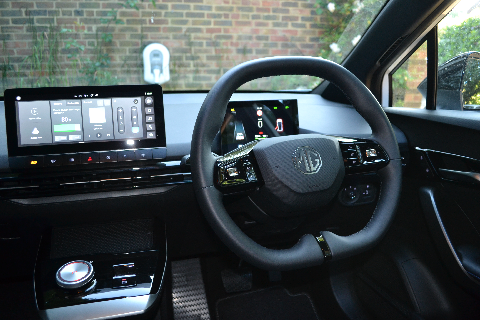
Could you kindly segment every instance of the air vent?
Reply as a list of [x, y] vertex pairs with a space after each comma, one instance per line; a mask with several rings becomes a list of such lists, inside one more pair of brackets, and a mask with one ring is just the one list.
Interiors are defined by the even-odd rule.
[[389, 57], [398, 47], [400, 44], [406, 37], [400, 37], [393, 43], [381, 57], [378, 61], [379, 64], [383, 64]]
[[190, 173], [180, 173], [178, 168], [171, 168], [146, 167], [138, 169], [108, 170], [86, 172], [67, 172], [60, 174], [55, 174], [29, 175], [4, 178], [0, 178], [0, 198], [27, 198], [34, 197], [84, 193], [105, 191], [126, 190], [136, 188], [146, 188], [175, 183], [187, 183], [191, 182]]

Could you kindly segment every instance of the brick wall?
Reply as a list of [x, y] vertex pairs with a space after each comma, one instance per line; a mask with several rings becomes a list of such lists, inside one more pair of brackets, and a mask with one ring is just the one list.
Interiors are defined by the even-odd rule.
[[394, 74], [392, 78], [393, 89], [392, 96], [392, 106], [397, 107], [420, 108], [425, 108], [425, 101], [422, 95], [417, 88], [420, 83], [427, 77], [427, 44], [425, 42], [412, 54]]
[[427, 47], [426, 42], [414, 52], [410, 57], [408, 61], [408, 72], [410, 77], [407, 83], [407, 89], [405, 93], [404, 102], [404, 107], [416, 108], [420, 108], [425, 106], [425, 100], [422, 106], [423, 95], [418, 91], [417, 87], [427, 76]]
[[[113, 35], [112, 41], [101, 46], [100, 51], [111, 59], [109, 70], [111, 74], [94, 73], [93, 78], [104, 83], [115, 82], [122, 84], [143, 83], [143, 64], [141, 54], [144, 47], [153, 42], [163, 43], [170, 51], [171, 57], [170, 67], [171, 81], [163, 85], [165, 89], [186, 90], [209, 89], [222, 74], [238, 63], [260, 57], [280, 55], [317, 55], [321, 48], [329, 45], [321, 42], [322, 31], [314, 9], [314, 0], [293, 1], [231, 0], [156, 0], [156, 7], [148, 0], [138, 3], [139, 10], [119, 6], [120, 0], [70, 1], [35, 1], [20, 2], [0, 1], [0, 23], [1, 29], [0, 62], [3, 76], [0, 90], [9, 87], [21, 87], [51, 85], [69, 85], [82, 84], [82, 67], [85, 67], [87, 58], [93, 61], [100, 46], [102, 33], [109, 33]], [[112, 19], [108, 14], [113, 9], [118, 11], [118, 24], [102, 24], [101, 19]], [[76, 45], [84, 47], [84, 51], [65, 47], [69, 40], [76, 40]], [[248, 86], [253, 89], [258, 87], [259, 83]], [[82, 53], [76, 58], [75, 50]], [[64, 29], [75, 30], [70, 33]]]

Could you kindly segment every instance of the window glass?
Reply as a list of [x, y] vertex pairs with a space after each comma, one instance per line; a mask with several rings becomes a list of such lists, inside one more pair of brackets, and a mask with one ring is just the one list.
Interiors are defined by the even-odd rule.
[[[14, 1], [0, 0], [0, 66], [1, 72], [0, 95], [8, 88], [57, 86], [161, 83], [165, 90], [208, 90], [226, 71], [244, 61], [271, 56], [321, 56], [341, 63], [360, 40], [384, 5], [388, 0], [306, 0], [302, 1], [212, 0], [128, 0], [54, 1], [48, 0]], [[243, 90], [309, 90], [319, 84], [319, 79], [312, 77], [289, 76], [254, 81], [243, 86]], [[163, 45], [147, 52], [149, 63], [145, 62], [144, 53], [151, 43]]]
[[479, 89], [480, 75], [479, 63], [480, 55], [477, 51], [480, 51], [479, 42], [480, 44], [480, 2], [469, 0], [463, 0], [438, 24], [438, 65], [437, 109], [464, 110], [480, 110], [480, 93]]
[[395, 72], [392, 76], [392, 106], [395, 107], [421, 108], [425, 108], [426, 96], [427, 57], [427, 42], [424, 42]]

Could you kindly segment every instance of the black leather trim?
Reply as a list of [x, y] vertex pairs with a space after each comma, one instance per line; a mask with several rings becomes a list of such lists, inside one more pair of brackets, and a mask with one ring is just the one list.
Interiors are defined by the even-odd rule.
[[363, 229], [356, 233], [348, 236], [340, 236], [328, 231], [321, 232], [323, 236], [329, 245], [332, 252], [332, 260], [337, 260], [349, 257], [353, 255], [369, 249], [373, 247], [383, 238], [392, 222], [400, 195], [401, 187], [401, 177], [399, 173], [402, 169], [402, 165], [401, 160], [393, 160], [384, 168], [379, 171], [379, 175], [381, 180], [381, 188], [378, 202], [371, 219]]
[[470, 275], [474, 277], [478, 280], [480, 280], [480, 248], [475, 247], [470, 245], [459, 245], [456, 249], [459, 259], [464, 268]]
[[225, 245], [241, 258], [246, 261], [260, 268], [268, 270], [289, 270], [308, 267], [322, 264], [324, 259], [322, 251], [314, 236], [310, 235], [304, 235], [294, 247], [288, 249], [280, 250], [268, 249], [256, 243], [246, 235], [240, 229], [229, 216], [224, 207], [222, 201], [222, 193], [214, 187], [207, 187], [196, 191], [199, 204], [204, 212], [209, 212], [205, 216], [212, 227]]

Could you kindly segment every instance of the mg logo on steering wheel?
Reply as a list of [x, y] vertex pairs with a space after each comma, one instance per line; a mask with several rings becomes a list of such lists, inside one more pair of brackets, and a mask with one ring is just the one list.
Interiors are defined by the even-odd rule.
[[318, 151], [317, 151], [311, 147], [307, 146], [303, 146], [296, 149], [293, 154], [293, 160], [295, 168], [304, 174], [314, 174], [318, 172], [322, 165], [322, 160]]

